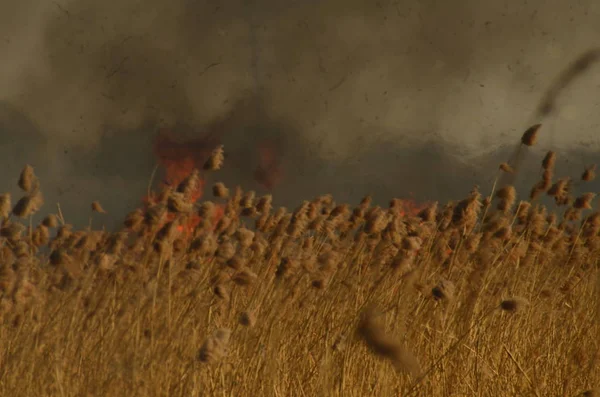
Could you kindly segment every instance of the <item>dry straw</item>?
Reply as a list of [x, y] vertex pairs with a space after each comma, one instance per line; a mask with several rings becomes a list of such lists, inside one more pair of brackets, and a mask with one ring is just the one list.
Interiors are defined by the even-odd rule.
[[[564, 209], [521, 200], [515, 209], [516, 190], [504, 181], [484, 195], [475, 187], [465, 199], [438, 206], [437, 202], [417, 213], [404, 207], [403, 200], [392, 199], [388, 208], [379, 207], [367, 196], [355, 207], [335, 202], [330, 194], [302, 202], [291, 213], [284, 208], [273, 210], [271, 195], [259, 197], [238, 187], [227, 200], [195, 202], [203, 183], [196, 172], [176, 187], [149, 194], [144, 206], [128, 215], [122, 231], [79, 229], [65, 223], [62, 214], [19, 219], [11, 214], [10, 195], [4, 195], [0, 226], [0, 317], [3, 340], [10, 341], [0, 353], [0, 361], [10, 363], [0, 386], [4, 395], [136, 394], [147, 395], [242, 395], [289, 394], [318, 395], [334, 390], [338, 395], [503, 395], [507, 393], [574, 396], [598, 382], [596, 321], [600, 306], [596, 260], [600, 252], [600, 213], [583, 213], [594, 205], [594, 195], [566, 178], [554, 178], [555, 154], [546, 154], [536, 189], [570, 206]], [[349, 337], [354, 330], [367, 347], [350, 349]], [[385, 308], [389, 322], [372, 309], [361, 310], [373, 302]], [[555, 359], [545, 360], [539, 346], [552, 346]], [[514, 365], [497, 353], [500, 340]], [[500, 300], [504, 293], [527, 296], [532, 303], [517, 297]], [[23, 195], [30, 200], [40, 190], [33, 187]], [[390, 374], [390, 363], [399, 371], [413, 376]], [[500, 212], [490, 208], [492, 198], [499, 201]], [[65, 352], [58, 364], [51, 352]], [[564, 323], [579, 323], [582, 327], [565, 327]], [[549, 332], [538, 333], [540, 323]], [[541, 370], [529, 371], [536, 362]]]

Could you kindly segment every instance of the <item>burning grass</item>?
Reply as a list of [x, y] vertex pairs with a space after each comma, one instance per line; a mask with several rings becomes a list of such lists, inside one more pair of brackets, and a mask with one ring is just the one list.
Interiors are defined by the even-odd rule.
[[[368, 195], [356, 206], [336, 203], [329, 194], [302, 203], [293, 211], [272, 208], [272, 198], [217, 184], [212, 190], [214, 200], [202, 199], [202, 172], [214, 172], [223, 165], [223, 148], [217, 148], [203, 167], [149, 195], [143, 207], [129, 214], [121, 231], [74, 230], [60, 214], [51, 214], [35, 225], [43, 202], [40, 185], [31, 166], [25, 168], [18, 182], [25, 194], [13, 206], [10, 195], [0, 195], [0, 342], [0, 395], [157, 395], [313, 396], [317, 395], [390, 396], [513, 395], [562, 396], [591, 395], [600, 382], [600, 212], [594, 212], [594, 195], [586, 192], [575, 195], [576, 184], [569, 178], [554, 179], [554, 153], [541, 160], [542, 180], [533, 188], [530, 201], [518, 201], [513, 186], [501, 186], [485, 198], [476, 187], [463, 201], [415, 208], [395, 198], [386, 209], [373, 205]], [[540, 126], [535, 126], [521, 139], [524, 146], [534, 145]], [[556, 201], [550, 209], [535, 200], [544, 193]], [[104, 216], [101, 204], [92, 203], [93, 217]], [[594, 167], [587, 168], [580, 184], [592, 179]], [[516, 167], [504, 162], [500, 172], [515, 173]]]

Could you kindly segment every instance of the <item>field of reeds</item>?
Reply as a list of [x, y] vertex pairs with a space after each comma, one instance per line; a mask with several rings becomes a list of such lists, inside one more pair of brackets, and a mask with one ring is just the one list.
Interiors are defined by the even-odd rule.
[[[510, 163], [501, 163], [497, 183], [491, 193], [473, 189], [462, 202], [432, 203], [413, 211], [394, 198], [388, 207], [375, 206], [368, 196], [355, 205], [336, 203], [330, 195], [299, 202], [297, 209], [272, 208], [272, 198], [217, 184], [199, 201], [196, 192], [204, 173], [217, 172], [223, 161], [223, 147], [218, 147], [202, 170], [195, 171], [175, 188], [166, 187], [148, 199], [147, 205], [129, 214], [118, 232], [88, 229], [74, 231], [59, 209], [44, 203], [41, 186], [32, 167], [26, 166], [17, 181], [24, 194], [13, 202], [8, 194], [0, 195], [0, 346], [0, 396], [593, 396], [600, 382], [600, 213], [584, 185], [595, 177], [593, 166], [570, 179], [554, 172], [555, 153], [549, 152], [539, 163], [540, 182], [518, 200], [514, 187], [501, 182], [520, 170]], [[520, 142], [522, 151], [535, 143], [540, 125], [528, 129]], [[100, 203], [93, 202], [93, 217], [103, 216]], [[552, 205], [542, 206], [540, 198], [553, 199]]]

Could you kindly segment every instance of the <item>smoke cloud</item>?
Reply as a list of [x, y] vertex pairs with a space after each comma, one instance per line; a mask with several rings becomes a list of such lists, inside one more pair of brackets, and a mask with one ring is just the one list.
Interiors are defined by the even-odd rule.
[[154, 163], [152, 142], [158, 131], [167, 127], [175, 138], [190, 139], [209, 134], [219, 136], [231, 156], [222, 178], [261, 191], [247, 171], [254, 159], [252, 142], [265, 138], [275, 141], [284, 159], [286, 178], [272, 193], [289, 206], [315, 195], [332, 191], [341, 200], [355, 201], [369, 192], [380, 201], [413, 193], [418, 200], [460, 198], [475, 182], [486, 186], [494, 176], [490, 171], [530, 124], [544, 122], [540, 150], [558, 147], [580, 155], [580, 148], [597, 149], [599, 68], [594, 69], [560, 95], [557, 111], [542, 121], [533, 117], [543, 94], [572, 59], [600, 43], [600, 2], [585, 0], [574, 3], [555, 0], [522, 3], [466, 0], [454, 1], [260, 0], [202, 1], [180, 0], [115, 1], [77, 0], [24, 0], [0, 4], [0, 125], [3, 190], [11, 189], [25, 161], [33, 165], [43, 181], [48, 202], [66, 202], [74, 218], [88, 211], [89, 202], [99, 198], [107, 209], [120, 215], [144, 194]]

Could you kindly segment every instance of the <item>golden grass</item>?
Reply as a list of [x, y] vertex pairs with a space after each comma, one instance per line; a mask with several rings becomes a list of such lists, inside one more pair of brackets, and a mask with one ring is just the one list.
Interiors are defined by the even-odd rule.
[[[198, 171], [175, 191], [165, 189], [150, 208], [135, 210], [126, 217], [123, 230], [113, 233], [89, 229], [75, 231], [60, 214], [46, 216], [37, 226], [31, 222], [42, 201], [32, 167], [26, 168], [19, 183], [28, 199], [11, 212], [24, 218], [22, 223], [10, 216], [10, 195], [0, 195], [0, 343], [0, 395], [7, 396], [465, 396], [591, 396], [600, 382], [600, 213], [592, 211], [594, 194], [574, 195], [575, 186], [566, 177], [550, 184], [555, 154], [543, 160], [544, 184], [535, 185], [536, 192], [553, 196], [557, 206], [548, 209], [535, 202], [517, 202], [515, 188], [504, 185], [484, 198], [476, 188], [461, 202], [430, 206], [418, 214], [403, 214], [400, 200], [392, 200], [389, 208], [374, 207], [368, 195], [357, 207], [335, 203], [329, 194], [303, 203], [294, 211], [272, 210], [271, 197], [215, 185], [215, 201], [192, 202]], [[206, 170], [220, 169], [224, 157], [220, 147], [207, 163]], [[190, 237], [182, 226], [198, 215], [202, 217]], [[535, 144], [538, 125], [522, 139], [523, 146]], [[105, 212], [98, 202], [92, 204], [93, 217]], [[514, 172], [513, 166], [503, 162], [502, 170]], [[218, 208], [225, 208], [221, 217], [214, 216]]]

